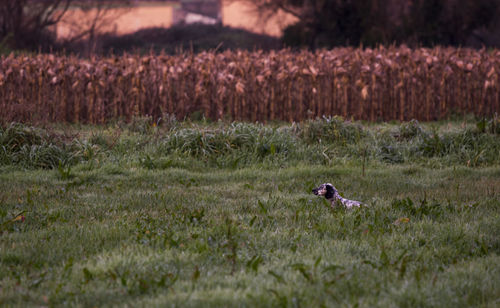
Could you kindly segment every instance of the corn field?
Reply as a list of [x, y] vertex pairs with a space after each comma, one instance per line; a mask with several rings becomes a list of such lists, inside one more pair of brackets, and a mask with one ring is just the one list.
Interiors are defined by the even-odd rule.
[[403, 47], [381, 48], [374, 49], [339, 48], [330, 51], [306, 52], [294, 52], [287, 50], [266, 53], [238, 51], [233, 52], [147, 56], [127, 55], [116, 57], [84, 59], [72, 56], [41, 55], [23, 56], [3, 56], [0, 65], [0, 121], [104, 123], [112, 119], [129, 119], [136, 116], [151, 116], [156, 119], [167, 113], [181, 119], [195, 112], [203, 114], [206, 118], [257, 121], [277, 120], [298, 121], [324, 115], [340, 115], [347, 118], [375, 121], [382, 120], [436, 120], [463, 113], [490, 116], [500, 111], [500, 51], [447, 48], [413, 49]]

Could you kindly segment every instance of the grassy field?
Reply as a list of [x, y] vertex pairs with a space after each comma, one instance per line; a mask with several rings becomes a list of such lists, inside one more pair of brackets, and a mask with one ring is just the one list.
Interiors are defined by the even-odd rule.
[[[155, 126], [146, 120], [103, 126], [54, 126], [42, 129], [15, 124], [1, 126], [0, 138], [0, 306], [6, 306], [189, 306], [257, 306], [310, 307], [320, 306], [405, 307], [499, 307], [500, 300], [500, 139], [494, 122], [371, 124], [345, 122], [336, 117], [290, 125], [267, 125], [236, 123], [180, 123], [170, 118]], [[365, 202], [369, 206], [354, 210], [333, 209], [323, 200], [313, 195], [310, 190], [322, 182], [332, 182], [344, 196]]]

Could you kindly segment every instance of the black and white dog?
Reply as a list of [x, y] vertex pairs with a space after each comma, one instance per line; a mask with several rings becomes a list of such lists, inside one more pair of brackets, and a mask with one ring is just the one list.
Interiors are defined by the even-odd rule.
[[319, 187], [312, 190], [314, 194], [319, 196], [323, 196], [331, 203], [332, 207], [334, 207], [339, 204], [344, 205], [346, 208], [359, 207], [363, 204], [361, 202], [347, 199], [341, 197], [336, 188], [332, 184], [328, 183], [323, 183]]

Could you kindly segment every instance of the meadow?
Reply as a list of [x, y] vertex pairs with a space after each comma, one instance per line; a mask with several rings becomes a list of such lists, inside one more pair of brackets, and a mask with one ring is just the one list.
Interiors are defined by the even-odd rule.
[[[118, 121], [104, 125], [53, 124], [37, 127], [14, 123], [0, 125], [0, 305], [7, 307], [46, 306], [185, 306], [189, 307], [240, 306], [316, 307], [321, 306], [402, 307], [497, 307], [500, 302], [500, 122], [497, 118], [434, 122], [372, 123], [346, 121], [340, 117], [324, 118], [291, 124], [278, 123], [258, 124], [240, 122], [178, 121], [171, 115], [156, 121], [150, 118], [136, 118], [129, 122]], [[343, 196], [364, 202], [368, 206], [352, 210], [330, 207], [326, 201], [312, 194], [311, 189], [324, 182], [332, 182]]]

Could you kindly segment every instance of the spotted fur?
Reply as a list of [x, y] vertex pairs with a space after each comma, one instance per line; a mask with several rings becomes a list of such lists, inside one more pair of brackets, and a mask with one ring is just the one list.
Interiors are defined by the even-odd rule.
[[319, 187], [312, 190], [314, 194], [319, 196], [323, 196], [330, 202], [333, 207], [340, 204], [348, 208], [356, 207], [360, 207], [362, 203], [358, 201], [351, 200], [344, 198], [339, 194], [337, 190], [332, 184], [328, 183], [323, 183]]

